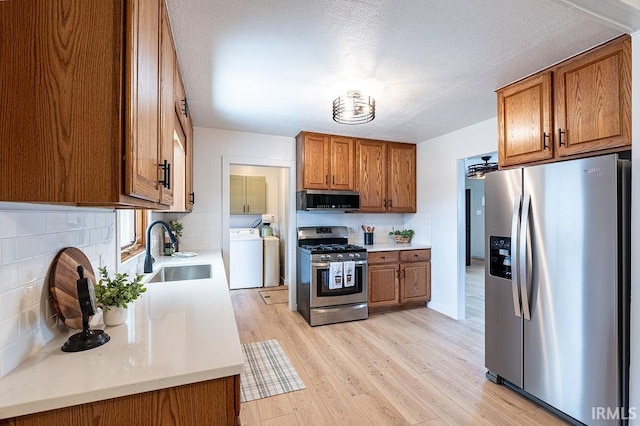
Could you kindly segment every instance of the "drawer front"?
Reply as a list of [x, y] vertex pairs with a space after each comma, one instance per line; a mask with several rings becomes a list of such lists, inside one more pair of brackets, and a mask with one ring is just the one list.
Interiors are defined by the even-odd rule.
[[410, 250], [400, 251], [400, 261], [404, 263], [405, 262], [421, 262], [430, 261], [431, 255], [431, 249], [422, 249], [420, 250]]
[[367, 256], [367, 260], [368, 264], [379, 264], [388, 263], [399, 262], [400, 257], [398, 251], [384, 251], [380, 252], [368, 252]]

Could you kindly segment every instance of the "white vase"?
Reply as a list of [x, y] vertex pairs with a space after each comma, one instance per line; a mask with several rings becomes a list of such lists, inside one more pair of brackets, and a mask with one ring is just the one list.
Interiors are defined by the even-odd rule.
[[128, 313], [128, 309], [119, 307], [109, 307], [109, 309], [103, 308], [103, 320], [106, 326], [117, 326], [122, 324], [126, 322]]

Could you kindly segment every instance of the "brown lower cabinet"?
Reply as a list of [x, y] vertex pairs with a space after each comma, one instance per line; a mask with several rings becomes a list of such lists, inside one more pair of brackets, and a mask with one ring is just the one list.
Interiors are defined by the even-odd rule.
[[7, 419], [0, 420], [0, 425], [31, 426], [65, 425], [69, 426], [100, 425], [218, 425], [239, 425], [240, 405], [240, 375], [222, 378], [99, 401]]
[[368, 303], [370, 308], [397, 306], [412, 302], [428, 302], [431, 298], [431, 270], [430, 263], [431, 249], [420, 249], [418, 250], [409, 250], [374, 252], [368, 252]]

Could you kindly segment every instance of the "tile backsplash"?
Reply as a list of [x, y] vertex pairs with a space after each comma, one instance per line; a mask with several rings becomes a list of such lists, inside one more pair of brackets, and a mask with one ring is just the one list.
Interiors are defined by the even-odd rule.
[[0, 203], [0, 377], [4, 376], [38, 349], [50, 341], [58, 332], [57, 318], [50, 299], [47, 274], [55, 256], [60, 249], [72, 246], [81, 249], [91, 262], [95, 273], [100, 265], [107, 265], [111, 271], [116, 269], [116, 245], [115, 212], [110, 210], [52, 206], [33, 206], [26, 204]]

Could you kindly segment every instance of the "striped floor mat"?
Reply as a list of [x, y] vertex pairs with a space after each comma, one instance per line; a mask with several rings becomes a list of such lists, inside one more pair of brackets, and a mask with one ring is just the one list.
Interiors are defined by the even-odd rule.
[[241, 402], [245, 402], [303, 389], [305, 386], [277, 340], [269, 340], [253, 343], [243, 344], [244, 370], [241, 376]]

